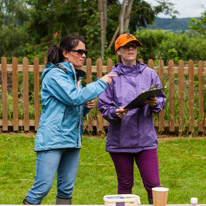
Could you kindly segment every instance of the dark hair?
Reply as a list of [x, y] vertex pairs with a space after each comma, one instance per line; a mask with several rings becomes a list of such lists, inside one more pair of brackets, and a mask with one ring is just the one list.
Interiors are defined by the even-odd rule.
[[117, 55], [117, 63], [122, 63], [121, 56]]
[[76, 47], [79, 43], [79, 41], [84, 42], [82, 43], [86, 44], [85, 40], [82, 36], [78, 35], [71, 35], [64, 37], [60, 42], [60, 43], [59, 47], [53, 44], [52, 44], [48, 50], [47, 63], [52, 62], [54, 64], [58, 64], [56, 63], [62, 62], [64, 61], [63, 50], [67, 50], [68, 51]]

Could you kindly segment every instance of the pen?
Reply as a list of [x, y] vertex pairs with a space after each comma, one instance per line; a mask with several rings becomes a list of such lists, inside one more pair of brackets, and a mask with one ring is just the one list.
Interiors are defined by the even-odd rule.
[[[113, 101], [112, 102], [118, 109], [122, 109]], [[121, 112], [124, 114], [125, 116], [125, 112]]]
[[113, 100], [112, 102], [119, 110], [120, 108]]

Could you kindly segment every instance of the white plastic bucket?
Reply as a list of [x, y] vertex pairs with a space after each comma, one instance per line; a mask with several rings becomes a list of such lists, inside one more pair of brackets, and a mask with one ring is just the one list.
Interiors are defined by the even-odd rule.
[[118, 195], [108, 195], [104, 196], [104, 205], [107, 206], [137, 206], [141, 204], [140, 201], [140, 197], [136, 195], [128, 194], [120, 194]]

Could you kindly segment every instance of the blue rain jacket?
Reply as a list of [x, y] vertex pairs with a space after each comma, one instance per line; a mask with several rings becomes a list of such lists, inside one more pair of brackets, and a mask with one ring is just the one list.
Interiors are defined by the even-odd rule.
[[138, 95], [143, 91], [149, 90], [153, 84], [157, 84], [157, 88], [162, 88], [160, 80], [158, 76], [154, 70], [147, 67], [145, 64], [138, 62], [137, 65], [129, 66], [123, 65], [120, 63], [114, 66], [112, 70], [111, 74], [116, 74], [119, 76], [114, 78], [112, 82], [106, 89], [99, 97], [98, 104], [98, 108], [101, 112], [104, 118], [108, 120], [109, 124], [107, 137], [106, 142], [106, 151], [111, 152], [123, 152], [136, 153], [144, 150], [155, 149], [158, 147], [157, 135], [153, 123], [153, 113], [157, 113], [162, 110], [166, 102], [166, 98], [164, 93], [156, 97], [157, 99], [157, 105], [153, 107], [146, 105], [142, 108], [138, 108], [127, 111], [129, 112], [122, 119], [118, 118], [115, 112], [117, 108], [113, 105], [112, 101], [113, 101], [120, 106], [125, 106], [129, 103]]
[[82, 135], [83, 123], [83, 116], [89, 112], [88, 108], [84, 106], [87, 101], [94, 99], [104, 91], [107, 86], [107, 84], [104, 80], [98, 79], [94, 82], [89, 84], [83, 88], [82, 87], [76, 76], [76, 72], [72, 64], [68, 62], [64, 62], [59, 65], [65, 69], [63, 70], [51, 63], [48, 64], [46, 69], [45, 69], [42, 74], [41, 103], [43, 108], [35, 141], [35, 146], [34, 150], [37, 151], [66, 148], [81, 148]]

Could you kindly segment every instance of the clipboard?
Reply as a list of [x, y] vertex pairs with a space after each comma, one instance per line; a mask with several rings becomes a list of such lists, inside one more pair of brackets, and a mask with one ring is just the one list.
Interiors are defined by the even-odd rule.
[[144, 101], [149, 99], [150, 97], [154, 97], [159, 95], [163, 93], [163, 90], [166, 88], [155, 88], [157, 89], [153, 89], [145, 91], [141, 93], [133, 100], [127, 105], [123, 108], [131, 110], [132, 109], [143, 107], [145, 105]]

